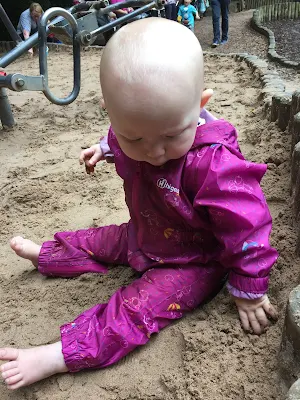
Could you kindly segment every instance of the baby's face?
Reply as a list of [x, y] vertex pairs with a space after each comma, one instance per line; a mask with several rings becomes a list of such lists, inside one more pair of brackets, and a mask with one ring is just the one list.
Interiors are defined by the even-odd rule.
[[111, 117], [112, 127], [116, 135], [119, 144], [123, 152], [129, 157], [137, 161], [143, 161], [155, 166], [161, 166], [170, 160], [182, 158], [190, 149], [194, 141], [200, 110], [200, 104], [187, 112], [172, 113], [161, 120], [153, 120], [146, 118], [142, 119], [133, 116], [126, 118], [117, 118]]

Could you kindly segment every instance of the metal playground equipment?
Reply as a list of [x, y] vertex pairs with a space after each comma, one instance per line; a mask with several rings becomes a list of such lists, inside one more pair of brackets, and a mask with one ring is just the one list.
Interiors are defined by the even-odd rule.
[[[81, 46], [88, 46], [92, 44], [99, 35], [125, 23], [134, 20], [137, 16], [153, 9], [159, 10], [163, 9], [164, 0], [130, 0], [112, 5], [102, 1], [90, 1], [74, 6], [68, 10], [62, 8], [56, 7], [48, 9], [43, 15], [40, 21], [38, 32], [25, 41], [22, 41], [0, 3], [0, 16], [16, 45], [14, 49], [4, 55], [0, 60], [0, 68], [5, 68], [23, 54], [35, 45], [39, 44], [39, 60], [40, 76], [26, 76], [20, 73], [6, 74], [0, 71], [0, 117], [3, 128], [12, 128], [15, 124], [13, 115], [6, 92], [6, 88], [18, 92], [26, 90], [33, 91], [42, 91], [48, 100], [57, 105], [67, 105], [73, 102], [78, 96], [80, 89], [80, 80], [81, 74], [80, 67], [80, 52]], [[64, 43], [73, 45], [73, 67], [74, 71], [73, 80], [73, 88], [70, 94], [64, 98], [59, 98], [53, 95], [50, 90], [48, 84], [47, 45], [47, 37], [50, 33], [54, 33], [56, 37]], [[134, 11], [108, 23], [100, 27], [98, 25], [96, 14], [105, 15], [116, 10], [133, 6]]]

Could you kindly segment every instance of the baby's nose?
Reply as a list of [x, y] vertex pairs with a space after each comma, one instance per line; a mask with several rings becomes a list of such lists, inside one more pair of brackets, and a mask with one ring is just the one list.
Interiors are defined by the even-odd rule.
[[165, 154], [165, 150], [163, 146], [161, 145], [152, 145], [152, 146], [146, 149], [146, 153], [147, 157], [154, 158], [158, 158], [164, 155]]

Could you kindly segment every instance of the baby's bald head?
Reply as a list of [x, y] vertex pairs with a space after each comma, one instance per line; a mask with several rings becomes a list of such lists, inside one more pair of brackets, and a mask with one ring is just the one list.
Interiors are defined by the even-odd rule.
[[193, 109], [197, 106], [200, 110], [200, 101], [203, 88], [203, 58], [201, 46], [193, 33], [188, 29], [180, 24], [161, 18], [147, 18], [129, 24], [117, 31], [108, 43], [102, 55], [100, 71], [100, 77], [103, 95], [110, 118], [127, 116], [131, 115], [142, 119], [150, 115], [157, 120], [174, 112]]

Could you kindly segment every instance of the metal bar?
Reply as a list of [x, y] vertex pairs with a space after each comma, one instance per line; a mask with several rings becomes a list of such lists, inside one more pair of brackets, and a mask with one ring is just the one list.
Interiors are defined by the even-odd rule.
[[3, 128], [3, 129], [12, 128], [15, 124], [14, 118], [6, 92], [5, 88], [0, 88], [0, 117]]
[[17, 33], [12, 23], [3, 7], [1, 3], [0, 4], [0, 17], [11, 37], [16, 43], [17, 44], [22, 42], [22, 40], [18, 34]]
[[[116, 3], [108, 6], [104, 8], [100, 8], [98, 11], [102, 14], [107, 14], [116, 10], [124, 8], [133, 7], [140, 7], [142, 8], [146, 6], [151, 4], [151, 8], [158, 8], [158, 2], [154, 0], [128, 0], [128, 1]], [[137, 11], [139, 10], [134, 10]]]
[[6, 75], [8, 76], [1, 76], [0, 79], [0, 87], [3, 88], [7, 88], [11, 90], [14, 90], [12, 86], [11, 79], [12, 76], [10, 75]]
[[[151, 0], [127, 0], [117, 3], [117, 4], [120, 8], [133, 7], [141, 7], [153, 1]], [[100, 9], [104, 9], [111, 6], [112, 5], [108, 5], [105, 7], [103, 7], [104, 1], [100, 0], [97, 1], [87, 1], [83, 4], [85, 4], [88, 6], [98, 10]], [[156, 1], [157, 7], [158, 7], [162, 6], [161, 5], [162, 0], [158, 0]], [[78, 5], [74, 7], [80, 7], [80, 5]]]
[[13, 74], [10, 74], [4, 77], [0, 75], [0, 87], [8, 88], [9, 89], [13, 91], [17, 91], [18, 92], [26, 90], [35, 91], [43, 91], [44, 89], [44, 77], [42, 76], [27, 76], [17, 73]]
[[[77, 37], [78, 29], [78, 25], [74, 16], [64, 9], [58, 7], [54, 7], [46, 11], [41, 18], [39, 26], [39, 51], [40, 73], [44, 78], [44, 88], [43, 92], [48, 99], [53, 103], [59, 105], [67, 105], [74, 101], [78, 96], [80, 89], [80, 43]], [[46, 49], [47, 29], [47, 21], [52, 17], [58, 15], [66, 19], [72, 28], [73, 36], [73, 47], [74, 79], [73, 89], [69, 96], [65, 98], [59, 98], [53, 95], [50, 90], [48, 84], [48, 70]]]
[[116, 26], [128, 21], [129, 21], [138, 15], [151, 9], [155, 6], [156, 2], [152, 0], [152, 2], [122, 17], [118, 18], [115, 20], [91, 32], [90, 33], [91, 37], [95, 37], [102, 33], [115, 27]]

